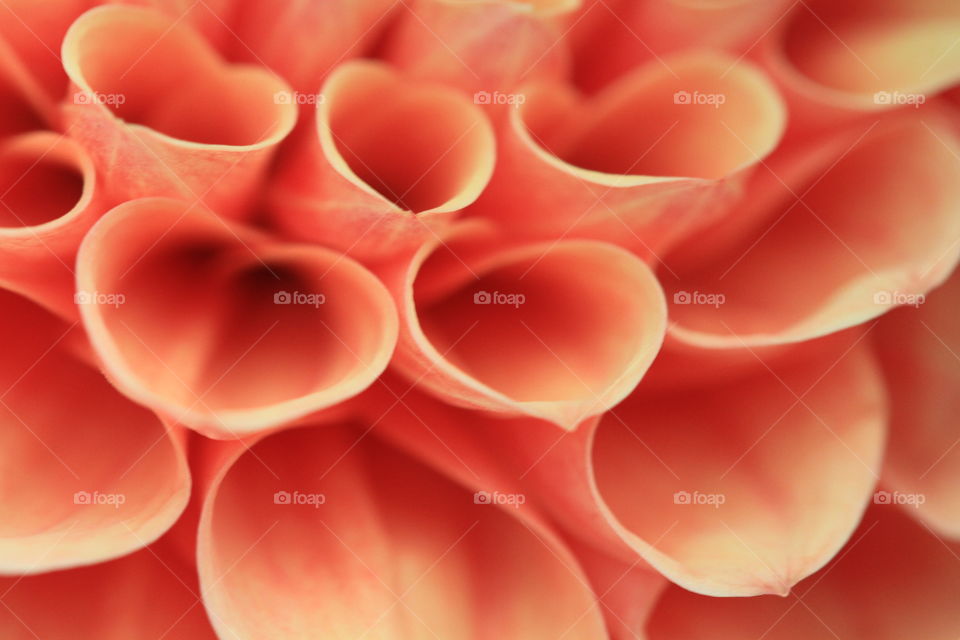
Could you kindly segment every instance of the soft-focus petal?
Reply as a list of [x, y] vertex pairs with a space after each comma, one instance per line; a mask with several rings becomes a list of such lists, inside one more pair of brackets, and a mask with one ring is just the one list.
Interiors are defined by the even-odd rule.
[[274, 427], [327, 408], [363, 390], [386, 367], [397, 338], [396, 310], [386, 290], [372, 274], [351, 259], [321, 247], [281, 243], [242, 226], [227, 223], [213, 214], [174, 200], [144, 199], [123, 204], [107, 213], [87, 236], [78, 256], [78, 295], [89, 295], [91, 304], [81, 305], [81, 317], [108, 374], [120, 390], [164, 415], [216, 438]]
[[665, 258], [666, 268], [659, 272], [671, 304], [671, 335], [678, 340], [704, 348], [730, 348], [798, 342], [844, 329], [871, 319], [930, 290], [948, 276], [960, 255], [960, 246], [954, 241], [960, 234], [960, 147], [946, 120], [937, 110], [918, 114], [902, 114], [865, 126], [856, 126], [800, 149], [788, 146], [759, 173], [734, 213]]
[[677, 587], [670, 588], [658, 604], [648, 628], [648, 640], [837, 640], [900, 640], [907, 638], [930, 640], [953, 640], [960, 635], [960, 610], [956, 603], [960, 587], [960, 546], [943, 541], [892, 507], [881, 507], [868, 512], [860, 528], [852, 537], [850, 542], [827, 567], [798, 585], [789, 597], [727, 598], [709, 598], [689, 593]]
[[692, 53], [671, 60], [671, 71], [656, 63], [641, 67], [586, 102], [571, 87], [558, 83], [538, 83], [521, 89], [526, 101], [511, 113], [511, 122], [500, 135], [497, 166], [490, 185], [472, 210], [498, 221], [513, 233], [555, 238], [568, 235], [608, 240], [628, 247], [646, 257], [653, 256], [726, 212], [751, 170], [776, 146], [785, 125], [785, 108], [770, 83], [755, 69], [746, 63], [728, 69], [730, 61], [717, 54]]
[[960, 388], [960, 324], [957, 320], [960, 309], [960, 273], [955, 273], [944, 285], [916, 303], [918, 308], [906, 307], [893, 311], [882, 319], [875, 331], [876, 344], [883, 363], [892, 404], [891, 439], [883, 473], [884, 487], [893, 502], [913, 499], [907, 507], [910, 513], [917, 515], [942, 535], [960, 539], [960, 425], [957, 418], [960, 412], [956, 390]]
[[199, 568], [207, 606], [222, 637], [263, 640], [287, 638], [346, 639], [365, 638], [582, 638], [592, 640], [605, 637], [602, 619], [582, 572], [568, 550], [545, 529], [508, 508], [477, 502], [470, 491], [368, 435], [365, 428], [330, 426], [286, 432], [268, 437], [229, 461], [209, 492], [200, 528]]
[[74, 260], [83, 236], [105, 209], [93, 163], [83, 148], [71, 140], [50, 132], [33, 132], [8, 139], [0, 143], [0, 268], [0, 281], [6, 287], [19, 292], [65, 315], [74, 315]]
[[254, 66], [226, 65], [209, 45], [189, 27], [164, 14], [152, 10], [125, 6], [105, 6], [86, 12], [71, 27], [63, 41], [62, 56], [73, 86], [64, 107], [65, 123], [73, 137], [81, 141], [95, 159], [110, 198], [117, 201], [143, 196], [172, 196], [201, 201], [224, 214], [237, 218], [250, 212], [267, 165], [276, 148], [293, 127], [297, 116], [296, 107], [283, 97], [290, 95], [288, 86], [275, 75]]
[[451, 220], [454, 214], [474, 202], [489, 181], [495, 158], [493, 129], [483, 112], [456, 91], [438, 84], [408, 81], [380, 62], [360, 61], [344, 64], [333, 73], [321, 89], [323, 100], [316, 113], [315, 131], [308, 129], [298, 149], [287, 156], [272, 205], [275, 222], [284, 230], [303, 239], [331, 246], [363, 258], [376, 258], [417, 247]]
[[165, 542], [161, 541], [155, 545], [120, 559], [88, 567], [24, 577], [0, 578], [0, 596], [3, 606], [0, 610], [0, 634], [6, 640], [69, 640], [86, 639], [109, 640], [152, 639], [175, 640], [215, 640], [215, 635], [203, 610], [195, 569], [192, 564], [185, 564], [169, 551]]
[[0, 538], [0, 573], [31, 573], [98, 562], [128, 553], [153, 541], [169, 528], [187, 503], [190, 481], [180, 444], [155, 415], [125, 399], [106, 382], [100, 372], [78, 359], [71, 350], [74, 328], [21, 297], [2, 290], [0, 385]]
[[394, 365], [411, 380], [452, 404], [506, 414], [536, 416], [568, 429], [616, 404], [637, 385], [659, 350], [666, 326], [665, 307], [660, 287], [647, 265], [624, 250], [602, 242], [576, 240], [505, 247], [487, 240], [474, 247], [474, 238], [428, 243], [408, 262], [392, 265], [381, 274], [396, 299], [401, 319], [401, 336]]

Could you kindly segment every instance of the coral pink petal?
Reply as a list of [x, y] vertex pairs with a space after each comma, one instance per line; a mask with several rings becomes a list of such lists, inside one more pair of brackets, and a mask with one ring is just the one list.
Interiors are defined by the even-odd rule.
[[172, 196], [201, 201], [223, 214], [235, 217], [247, 214], [274, 150], [295, 125], [296, 107], [277, 98], [290, 93], [287, 84], [267, 71], [251, 66], [225, 64], [202, 38], [186, 25], [154, 10], [124, 6], [103, 6], [87, 12], [73, 24], [64, 39], [62, 49], [64, 64], [73, 85], [63, 112], [70, 133], [89, 149], [105, 179], [105, 188], [114, 202], [142, 196]]
[[574, 76], [579, 87], [589, 92], [596, 91], [643, 62], [654, 60], [668, 68], [672, 64], [664, 57], [675, 52], [694, 48], [750, 51], [756, 44], [756, 39], [778, 23], [795, 2], [787, 0], [584, 0], [581, 10], [575, 17], [567, 38], [574, 55], [575, 65]]
[[4, 0], [0, 10], [0, 49], [4, 54], [4, 65], [16, 67], [25, 74], [24, 81], [33, 97], [45, 107], [50, 107], [64, 96], [68, 83], [60, 57], [60, 44], [70, 24], [86, 10], [98, 4], [97, 0]]
[[960, 80], [960, 51], [955, 45], [960, 23], [960, 5], [948, 0], [851, 0], [844, 2], [817, 0], [795, 4], [790, 14], [768, 33], [756, 50], [787, 98], [791, 109], [791, 132], [802, 136], [813, 127], [828, 126], [846, 118], [857, 118], [900, 107], [914, 107]]
[[690, 590], [718, 596], [784, 593], [795, 583], [821, 567], [843, 545], [870, 499], [878, 477], [885, 438], [886, 406], [880, 373], [864, 341], [843, 353], [767, 368], [738, 379], [672, 393], [637, 394], [602, 419], [595, 436], [592, 459], [598, 492], [627, 540], [670, 579]]
[[636, 394], [598, 420], [587, 420], [573, 432], [560, 433], [542, 420], [503, 420], [438, 405], [402, 384], [390, 383], [391, 392], [369, 397], [368, 410], [385, 436], [469, 486], [531, 495], [528, 507], [549, 516], [573, 536], [627, 563], [654, 568], [685, 588], [710, 595], [737, 596], [780, 593], [819, 568], [845, 543], [870, 499], [879, 474], [885, 439], [886, 408], [880, 373], [863, 340], [846, 352], [818, 351], [815, 358], [756, 369], [752, 375], [682, 392]]
[[666, 259], [672, 274], [660, 273], [671, 304], [671, 335], [680, 341], [706, 348], [725, 348], [798, 342], [847, 328], [876, 317], [892, 307], [906, 304], [942, 282], [956, 264], [960, 250], [954, 239], [960, 235], [960, 183], [956, 179], [957, 141], [947, 122], [932, 111], [922, 116], [904, 114], [864, 127], [855, 127], [803, 151], [785, 150], [749, 189], [735, 217], [714, 227]]
[[960, 610], [956, 605], [956, 594], [960, 592], [960, 565], [957, 561], [960, 546], [943, 541], [892, 507], [886, 506], [869, 511], [851, 541], [826, 568], [801, 583], [785, 598], [766, 596], [754, 598], [707, 598], [671, 586], [659, 602], [647, 630], [648, 640], [755, 640], [760, 637], [771, 640], [896, 640], [915, 637], [927, 640], [952, 640], [960, 636]]
[[[487, 2], [471, 2], [460, 0], [417, 0], [400, 12], [384, 54], [385, 59], [412, 75], [456, 86], [470, 93], [482, 92], [491, 97], [496, 92], [509, 93], [520, 83], [543, 77], [559, 78], [566, 74], [570, 56], [560, 41], [569, 20], [569, 14], [579, 6], [581, 0], [541, 0], [533, 1], [495, 0]], [[496, 106], [492, 101], [484, 102], [480, 93], [478, 103]], [[510, 106], [503, 103], [500, 112]]]
[[0, 579], [4, 607], [0, 609], [0, 634], [6, 640], [75, 640], [79, 638], [95, 638], [99, 640], [129, 640], [133, 638], [175, 640], [217, 640], [200, 603], [200, 594], [194, 567], [181, 561], [169, 551], [164, 539], [151, 547], [117, 560], [93, 566], [26, 577], [13, 577]]
[[243, 0], [235, 3], [235, 11], [231, 21], [233, 34], [231, 58], [264, 66], [280, 74], [301, 92], [314, 93], [328, 74], [345, 60], [368, 53], [382, 31], [390, 24], [393, 13], [402, 9], [395, 0], [330, 0], [286, 3], [281, 9], [272, 0]]
[[0, 283], [66, 316], [74, 315], [74, 263], [77, 250], [84, 235], [104, 210], [93, 163], [81, 146], [71, 140], [50, 132], [33, 132], [7, 139], [0, 143]]
[[605, 638], [602, 617], [583, 574], [569, 551], [548, 531], [510, 507], [476, 502], [470, 491], [366, 434], [363, 428], [332, 426], [288, 431], [265, 438], [225, 467], [210, 491], [201, 521], [198, 560], [206, 605], [222, 637], [264, 640], [295, 637], [334, 639], [415, 637], [466, 638]]
[[919, 308], [904, 307], [885, 316], [874, 331], [877, 348], [883, 363], [892, 402], [891, 439], [883, 474], [885, 491], [911, 495], [920, 495], [924, 498], [908, 510], [942, 535], [960, 540], [960, 434], [955, 417], [958, 411], [956, 390], [960, 380], [960, 331], [956, 322], [960, 293], [960, 274], [955, 273], [944, 285], [917, 302]]
[[213, 437], [223, 438], [276, 426], [337, 404], [368, 386], [386, 366], [395, 345], [397, 330], [396, 310], [386, 290], [370, 272], [346, 257], [321, 247], [279, 243], [179, 201], [147, 198], [120, 205], [106, 214], [87, 236], [78, 256], [77, 294], [88, 298], [80, 309], [84, 324], [110, 378], [124, 393], [164, 415]]
[[0, 465], [4, 470], [0, 496], [0, 573], [27, 574], [100, 562], [139, 549], [159, 537], [175, 521], [187, 503], [191, 484], [182, 449], [155, 415], [125, 399], [106, 382], [100, 372], [77, 359], [69, 350], [74, 328], [16, 294], [2, 291], [2, 362], [0, 376]]
[[538, 83], [524, 88], [525, 102], [511, 113], [511, 124], [500, 135], [497, 166], [491, 184], [471, 211], [494, 219], [514, 233], [548, 237], [569, 235], [614, 241], [650, 258], [725, 212], [751, 170], [776, 146], [785, 125], [785, 109], [774, 89], [761, 73], [746, 63], [735, 65], [723, 55], [695, 53], [672, 59], [670, 70], [655, 62], [639, 68], [590, 100], [583, 100], [569, 87], [556, 83]]
[[324, 244], [363, 258], [379, 257], [419, 246], [458, 211], [475, 201], [487, 183], [494, 168], [494, 134], [484, 113], [456, 91], [436, 84], [408, 82], [380, 62], [360, 61], [343, 64], [328, 79], [321, 91], [324, 100], [317, 111], [316, 133], [301, 140], [299, 151], [289, 155], [273, 203], [276, 224], [297, 237]]
[[574, 240], [497, 249], [492, 244], [474, 250], [468, 242], [456, 241], [426, 245], [410, 262], [392, 265], [383, 275], [400, 308], [401, 337], [394, 365], [408, 377], [444, 400], [462, 406], [505, 414], [537, 416], [569, 430], [585, 418], [602, 412], [624, 398], [639, 382], [659, 350], [665, 330], [665, 310], [660, 287], [649, 268], [636, 257], [611, 244]]

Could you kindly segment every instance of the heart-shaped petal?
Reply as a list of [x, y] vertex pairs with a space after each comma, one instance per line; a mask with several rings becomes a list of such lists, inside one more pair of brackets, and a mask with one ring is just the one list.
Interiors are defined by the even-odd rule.
[[372, 274], [349, 258], [320, 247], [281, 243], [179, 201], [146, 198], [121, 205], [108, 212], [86, 237], [78, 257], [77, 282], [82, 321], [108, 374], [120, 390], [164, 415], [213, 437], [229, 437], [283, 424], [337, 404], [371, 384], [387, 364], [397, 339], [396, 311], [386, 290]]
[[[557, 83], [537, 83], [521, 90], [526, 100], [511, 114], [510, 125], [501, 133], [495, 177], [472, 211], [497, 220], [513, 232], [551, 238], [569, 235], [614, 241], [650, 258], [725, 212], [748, 174], [776, 146], [785, 125], [785, 108], [772, 86], [760, 72], [748, 64], [734, 64], [722, 55], [695, 53], [672, 59], [669, 70], [656, 62], [641, 67], [586, 102], [571, 87]], [[712, 140], [707, 149], [702, 141]]]
[[189, 27], [160, 12], [134, 7], [114, 5], [99, 7], [82, 15], [70, 28], [61, 45], [64, 64], [73, 86], [64, 109], [66, 125], [90, 152], [105, 178], [105, 187], [114, 203], [142, 196], [172, 196], [201, 201], [228, 216], [248, 215], [267, 165], [277, 146], [293, 128], [297, 115], [296, 106], [277, 97], [290, 94], [287, 84], [262, 68], [225, 64], [210, 46]]
[[400, 309], [401, 336], [394, 365], [405, 375], [444, 400], [467, 407], [506, 414], [536, 416], [568, 429], [616, 404], [637, 385], [658, 352], [665, 330], [664, 303], [659, 285], [644, 262], [618, 247], [601, 242], [572, 240], [546, 244], [528, 244], [507, 248], [484, 239], [477, 244], [474, 236], [464, 231], [460, 238], [426, 245], [408, 262], [392, 264], [381, 272]]
[[483, 112], [455, 90], [438, 84], [410, 82], [382, 63], [359, 61], [341, 65], [322, 86], [315, 133], [303, 139], [299, 151], [289, 155], [272, 204], [277, 225], [299, 238], [322, 243], [363, 258], [379, 257], [419, 246], [453, 218], [454, 214], [474, 201], [486, 185], [494, 168], [494, 138], [491, 126]]

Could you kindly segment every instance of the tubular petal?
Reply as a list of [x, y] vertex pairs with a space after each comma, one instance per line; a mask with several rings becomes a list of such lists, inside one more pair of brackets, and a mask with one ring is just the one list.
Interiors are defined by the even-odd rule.
[[336, 404], [368, 387], [386, 366], [396, 342], [397, 316], [388, 294], [375, 277], [354, 261], [321, 247], [281, 243], [246, 228], [224, 222], [213, 214], [173, 200], [143, 198], [112, 209], [88, 234], [78, 256], [77, 291], [90, 297], [90, 304], [81, 305], [81, 319], [107, 372], [120, 390], [164, 415], [213, 437], [225, 438], [278, 426]]

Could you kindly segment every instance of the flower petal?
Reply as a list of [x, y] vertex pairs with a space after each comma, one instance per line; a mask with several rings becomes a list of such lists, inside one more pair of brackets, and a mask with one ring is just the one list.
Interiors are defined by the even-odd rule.
[[208, 609], [223, 637], [269, 639], [276, 638], [443, 637], [591, 638], [605, 637], [602, 618], [581, 571], [567, 549], [545, 529], [508, 508], [482, 503], [460, 486], [354, 427], [327, 426], [289, 431], [268, 437], [227, 464], [211, 489], [200, 526], [199, 569]]
[[143, 547], [167, 530], [186, 506], [191, 483], [180, 444], [153, 414], [125, 399], [104, 380], [100, 372], [79, 359], [70, 348], [75, 342], [74, 328], [16, 294], [3, 291], [0, 339], [4, 355], [0, 369], [0, 506], [0, 573], [32, 573], [104, 561]]
[[267, 165], [278, 144], [293, 128], [297, 115], [296, 107], [276, 97], [289, 94], [288, 86], [268, 71], [250, 66], [227, 66], [198, 34], [165, 14], [146, 9], [116, 5], [99, 7], [82, 15], [71, 27], [63, 41], [62, 56], [74, 88], [64, 108], [65, 124], [95, 159], [111, 199], [116, 202], [143, 196], [173, 196], [202, 201], [220, 212], [235, 217], [248, 214]]
[[172, 419], [218, 439], [275, 427], [337, 404], [368, 386], [386, 366], [397, 339], [396, 311], [384, 287], [372, 274], [350, 259], [321, 247], [280, 243], [250, 229], [227, 223], [213, 214], [173, 200], [145, 199], [126, 203], [108, 212], [86, 237], [78, 257], [77, 291], [91, 299], [80, 307], [84, 325], [111, 379], [123, 392]]
[[[514, 233], [545, 237], [571, 236], [610, 240], [650, 258], [725, 212], [752, 169], [776, 146], [785, 125], [785, 109], [774, 89], [759, 71], [746, 63], [730, 67], [723, 55], [695, 53], [672, 59], [670, 71], [656, 62], [639, 68], [586, 103], [566, 84], [540, 83], [522, 89], [526, 101], [511, 113], [510, 125], [501, 134], [496, 171], [489, 187], [471, 211], [498, 221]], [[707, 149], [702, 141], [712, 140]]]
[[485, 114], [455, 91], [441, 85], [408, 82], [380, 62], [361, 61], [344, 64], [331, 75], [320, 91], [324, 100], [317, 111], [316, 130], [304, 139], [298, 152], [289, 154], [273, 205], [276, 224], [299, 238], [322, 243], [363, 258], [381, 257], [418, 246], [453, 218], [454, 213], [474, 202], [489, 180], [494, 164], [494, 135]]

